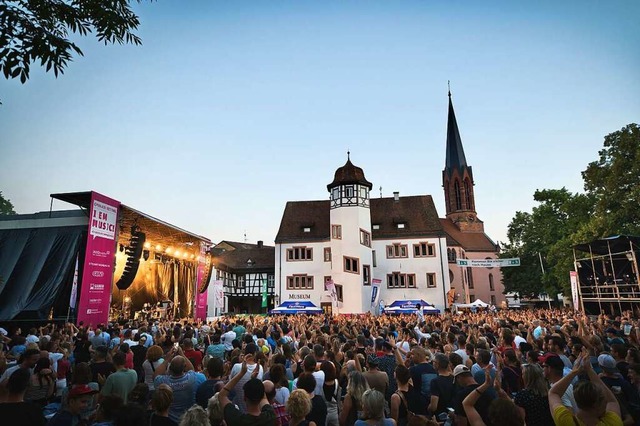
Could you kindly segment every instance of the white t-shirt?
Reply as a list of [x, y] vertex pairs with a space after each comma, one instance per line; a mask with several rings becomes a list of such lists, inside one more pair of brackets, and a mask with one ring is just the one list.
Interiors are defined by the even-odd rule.
[[[322, 396], [324, 398], [323, 386], [324, 384], [325, 379], [325, 375], [324, 371], [320, 370], [318, 371], [314, 371], [312, 374], [316, 380], [316, 386], [314, 390], [314, 394]], [[293, 390], [297, 389], [297, 383], [298, 379], [296, 378], [293, 383], [292, 388]]]

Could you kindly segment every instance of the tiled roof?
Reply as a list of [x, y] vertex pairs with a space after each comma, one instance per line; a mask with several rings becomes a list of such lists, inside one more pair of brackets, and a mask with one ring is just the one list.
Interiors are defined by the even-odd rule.
[[[440, 222], [432, 197], [428, 195], [401, 197], [396, 201], [392, 198], [374, 198], [370, 200], [371, 224], [379, 225], [379, 229], [372, 230], [372, 239], [385, 239], [423, 236], [423, 237], [444, 235], [444, 231]], [[330, 239], [330, 201], [310, 201], [288, 202], [285, 208], [278, 233], [274, 242], [278, 243], [299, 241], [302, 242], [322, 241]], [[404, 229], [398, 228], [398, 223], [405, 223]], [[306, 227], [310, 232], [304, 232]]]
[[[393, 198], [374, 198], [370, 199], [371, 219], [372, 227], [379, 224], [379, 229], [372, 229], [372, 239], [383, 239], [424, 236], [434, 237], [443, 235], [443, 229], [439, 221], [438, 215], [432, 198], [429, 194], [421, 196], [413, 196], [399, 197], [398, 202]], [[404, 228], [398, 228], [398, 223], [404, 223]]]
[[491, 252], [496, 252], [496, 244], [483, 232], [461, 232], [451, 220], [445, 218], [441, 218], [440, 221], [447, 235], [447, 245], [451, 247], [456, 246], [462, 247], [466, 251]]
[[351, 163], [350, 159], [348, 159], [344, 166], [337, 169], [335, 173], [333, 182], [326, 186], [330, 190], [334, 187], [339, 185], [350, 184], [359, 184], [368, 187], [370, 191], [373, 185], [368, 181], [366, 179], [362, 168], [356, 166]]
[[[275, 265], [275, 248], [272, 246], [264, 246], [260, 247], [255, 244], [242, 243], [226, 241], [222, 241], [218, 246], [230, 246], [234, 249], [224, 251], [220, 250], [216, 251], [215, 246], [212, 251], [213, 255], [212, 261], [216, 269], [221, 269], [233, 272], [239, 272], [273, 270]], [[251, 260], [250, 265], [247, 260]]]
[[[328, 240], [330, 236], [330, 200], [323, 200], [321, 201], [307, 201], [287, 202], [278, 233], [275, 240], [276, 243], [301, 241], [307, 242]], [[309, 232], [304, 232], [305, 228], [309, 228]]]

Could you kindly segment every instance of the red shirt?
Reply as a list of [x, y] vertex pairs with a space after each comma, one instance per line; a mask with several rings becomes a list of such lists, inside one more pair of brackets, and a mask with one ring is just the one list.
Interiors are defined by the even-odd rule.
[[193, 349], [184, 352], [185, 357], [191, 361], [193, 365], [195, 370], [201, 370], [202, 368], [202, 364], [203, 356], [202, 352], [198, 350]]
[[133, 369], [134, 368], [134, 364], [133, 360], [134, 356], [133, 352], [129, 350], [126, 354], [125, 367], [129, 369]]

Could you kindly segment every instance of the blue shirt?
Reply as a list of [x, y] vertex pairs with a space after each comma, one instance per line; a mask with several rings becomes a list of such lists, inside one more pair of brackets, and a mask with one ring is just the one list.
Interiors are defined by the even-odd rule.
[[169, 418], [178, 423], [181, 416], [195, 403], [196, 392], [199, 386], [207, 380], [204, 374], [193, 371], [189, 371], [180, 377], [176, 377], [169, 375], [160, 375], [154, 378], [154, 387], [157, 389], [160, 384], [167, 384], [173, 391], [173, 401], [169, 409]]

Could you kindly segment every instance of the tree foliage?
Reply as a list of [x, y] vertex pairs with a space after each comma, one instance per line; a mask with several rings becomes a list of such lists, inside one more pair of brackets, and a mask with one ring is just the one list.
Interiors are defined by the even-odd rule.
[[0, 192], [0, 215], [7, 215], [16, 214], [13, 204], [7, 199], [4, 198], [1, 191]]
[[68, 38], [73, 34], [84, 36], [94, 32], [99, 41], [109, 44], [120, 44], [129, 43], [137, 45], [141, 44], [140, 38], [132, 32], [139, 27], [139, 17], [132, 11], [129, 0], [3, 0], [0, 4], [0, 69], [6, 79], [19, 78], [23, 84], [28, 80], [31, 64], [38, 61], [48, 71], [53, 70], [56, 77], [63, 72], [74, 54], [83, 55], [81, 49]]
[[577, 244], [612, 235], [621, 234], [640, 235], [640, 210], [638, 206], [640, 199], [640, 130], [635, 123], [605, 137], [604, 147], [599, 153], [599, 159], [589, 164], [583, 174], [585, 194], [572, 194], [564, 188], [557, 190], [552, 189], [538, 190], [534, 193], [534, 200], [539, 203], [529, 212], [517, 211], [508, 228], [508, 241], [500, 257], [521, 257], [521, 266], [517, 268], [503, 268], [502, 273], [506, 292], [514, 292], [522, 296], [530, 296], [542, 293], [555, 294], [562, 291], [567, 295], [569, 287], [569, 271], [574, 269], [572, 247]]
[[585, 192], [595, 195], [597, 200], [594, 218], [590, 224], [593, 234], [600, 237], [617, 234], [640, 235], [640, 127], [636, 124], [630, 124], [619, 131], [612, 133], [605, 137], [603, 149], [599, 151], [599, 159], [589, 164], [586, 170], [582, 172]]

